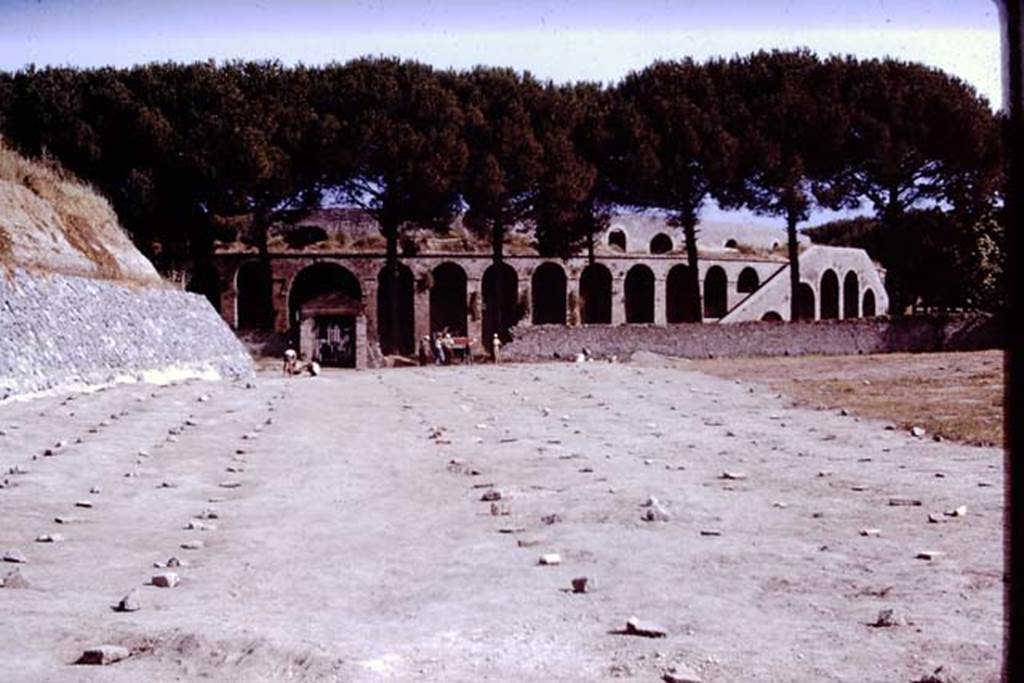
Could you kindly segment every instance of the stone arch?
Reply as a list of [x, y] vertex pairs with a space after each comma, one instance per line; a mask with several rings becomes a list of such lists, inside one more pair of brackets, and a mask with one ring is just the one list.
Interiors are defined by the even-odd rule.
[[840, 289], [838, 276], [835, 271], [831, 269], [827, 269], [822, 275], [820, 285], [820, 301], [821, 319], [838, 319], [840, 311]]
[[651, 254], [665, 254], [670, 252], [674, 249], [674, 244], [670, 236], [664, 233], [658, 233], [650, 240], [649, 249]]
[[610, 324], [612, 320], [612, 275], [608, 268], [601, 264], [593, 263], [583, 269], [580, 279], [581, 309], [582, 324]]
[[535, 269], [531, 278], [532, 310], [532, 320], [534, 324], [551, 324], [564, 325], [566, 321], [566, 305], [567, 279], [563, 268], [554, 262], [545, 262]]
[[625, 310], [627, 323], [654, 323], [655, 278], [650, 268], [642, 264], [636, 264], [628, 272], [625, 279]]
[[483, 344], [489, 351], [492, 346], [493, 335], [497, 334], [503, 343], [512, 340], [508, 330], [518, 322], [518, 274], [511, 266], [504, 262], [497, 266], [493, 264], [485, 270], [482, 283], [484, 307], [483, 316]]
[[847, 319], [859, 318], [859, 280], [856, 271], [849, 271], [844, 279], [843, 286], [843, 317]]
[[269, 264], [262, 261], [248, 261], [240, 266], [236, 274], [235, 282], [236, 296], [236, 325], [238, 329], [269, 329], [273, 328], [274, 316], [272, 289], [272, 278]]
[[186, 291], [200, 294], [208, 300], [217, 312], [221, 313], [221, 293], [222, 287], [218, 270], [210, 262], [196, 265], [186, 286]]
[[288, 291], [289, 323], [293, 331], [298, 330], [299, 350], [305, 357], [325, 365], [335, 365], [343, 367], [356, 367], [358, 357], [365, 357], [365, 337], [360, 337], [357, 320], [364, 316], [363, 296], [359, 281], [348, 269], [334, 262], [322, 261], [306, 267], [293, 278]]
[[414, 305], [414, 278], [412, 272], [406, 265], [398, 263], [397, 278], [390, 273], [386, 264], [378, 273], [377, 304], [377, 331], [381, 352], [386, 355], [395, 354], [411, 355], [415, 352]]
[[627, 250], [627, 238], [625, 232], [620, 229], [616, 229], [609, 232], [607, 237], [609, 246], [616, 247], [624, 252]]
[[796, 305], [797, 320], [814, 320], [816, 317], [815, 293], [813, 288], [809, 283], [801, 282], [797, 289]]
[[737, 292], [742, 293], [751, 293], [757, 290], [760, 284], [759, 276], [756, 270], [751, 267], [746, 267], [740, 272], [737, 283]]
[[724, 243], [724, 247], [734, 249], [738, 248], [738, 241], [734, 238], [730, 238]]
[[700, 297], [699, 286], [696, 287], [689, 265], [679, 264], [671, 268], [666, 279], [666, 322], [671, 323], [700, 322]]
[[704, 288], [704, 313], [707, 318], [723, 318], [727, 312], [727, 277], [723, 268], [719, 266], [713, 266], [705, 273]]
[[871, 288], [867, 288], [863, 294], [862, 315], [865, 317], [874, 317], [876, 314], [876, 301], [874, 292]]
[[767, 311], [761, 318], [762, 321], [769, 322], [782, 322], [783, 320], [782, 316], [778, 312], [774, 311]]
[[465, 270], [454, 262], [446, 262], [437, 266], [432, 272], [433, 283], [430, 292], [430, 332], [436, 332], [447, 328], [454, 336], [467, 336], [467, 276]]

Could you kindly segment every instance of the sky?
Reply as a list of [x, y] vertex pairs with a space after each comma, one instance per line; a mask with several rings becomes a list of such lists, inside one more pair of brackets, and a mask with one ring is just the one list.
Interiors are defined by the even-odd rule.
[[1002, 107], [999, 17], [993, 0], [623, 0], [418, 0], [173, 0], [0, 0], [0, 69], [13, 71], [29, 65], [124, 66], [147, 62], [277, 58], [286, 63], [318, 64], [368, 55], [384, 55], [415, 59], [438, 67], [462, 69], [482, 64], [514, 67], [557, 82], [586, 80], [612, 83], [658, 59], [726, 57], [762, 49], [806, 47], [821, 55], [850, 54], [865, 58], [890, 56], [938, 67], [968, 82], [996, 108]]

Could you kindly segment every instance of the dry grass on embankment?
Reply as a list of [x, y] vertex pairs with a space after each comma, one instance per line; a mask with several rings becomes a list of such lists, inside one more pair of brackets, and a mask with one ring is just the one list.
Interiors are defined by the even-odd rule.
[[965, 353], [938, 353], [699, 360], [694, 362], [695, 369], [719, 376], [763, 384], [794, 399], [800, 405], [830, 409], [845, 409], [856, 415], [889, 421], [901, 428], [921, 426], [931, 435], [973, 445], [1001, 446], [1003, 442], [1003, 351], [986, 351]]

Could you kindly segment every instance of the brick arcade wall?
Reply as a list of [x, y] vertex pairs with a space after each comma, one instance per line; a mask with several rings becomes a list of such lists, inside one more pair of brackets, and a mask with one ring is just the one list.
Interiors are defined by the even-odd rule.
[[749, 322], [726, 325], [713, 324], [588, 326], [578, 327], [546, 326], [517, 327], [512, 332], [514, 339], [502, 350], [503, 361], [532, 361], [574, 357], [584, 346], [597, 356], [627, 358], [636, 350], [686, 358], [869, 354], [875, 353], [974, 350], [1006, 347], [1001, 325], [997, 319], [987, 316], [966, 316], [954, 318], [923, 317], [855, 319], [789, 323]]
[[204, 297], [169, 288], [127, 284], [115, 281], [16, 270], [0, 273], [0, 400], [40, 391], [105, 384], [115, 381], [164, 377], [246, 377], [253, 372], [252, 360], [242, 345]]

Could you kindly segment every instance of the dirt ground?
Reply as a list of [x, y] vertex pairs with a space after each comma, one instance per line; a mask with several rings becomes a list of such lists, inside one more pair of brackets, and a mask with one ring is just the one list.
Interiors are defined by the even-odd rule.
[[[124, 386], [74, 398], [56, 397], [0, 406], [0, 474], [0, 482], [0, 551], [21, 549], [27, 564], [0, 563], [0, 577], [19, 567], [29, 588], [0, 588], [0, 667], [3, 681], [358, 680], [536, 681], [621, 679], [654, 682], [674, 665], [707, 681], [916, 681], [944, 666], [937, 680], [994, 681], [999, 677], [1002, 633], [1002, 466], [1000, 450], [916, 438], [867, 418], [795, 406], [764, 384], [747, 384], [696, 372], [692, 363], [647, 357], [630, 364], [484, 366], [329, 373], [322, 377], [287, 379], [263, 372], [253, 385], [195, 382], [164, 387]], [[72, 664], [86, 647], [103, 643], [127, 645], [134, 655], [107, 668]], [[186, 560], [174, 589], [147, 585], [171, 556]], [[632, 615], [662, 628], [664, 639], [622, 633]], [[139, 590], [140, 611], [116, 612], [111, 607], [133, 587]], [[653, 495], [671, 518], [643, 522]], [[190, 521], [213, 509], [205, 530], [185, 529]], [[872, 626], [884, 609], [893, 609], [894, 627]], [[571, 579], [586, 576], [591, 591], [574, 595]], [[35, 543], [37, 535], [63, 533], [63, 543]], [[538, 559], [557, 552], [562, 563], [543, 567]], [[492, 503], [480, 499], [493, 488], [503, 495]], [[199, 538], [200, 550], [180, 547]], [[967, 516], [947, 516], [960, 505]]]

